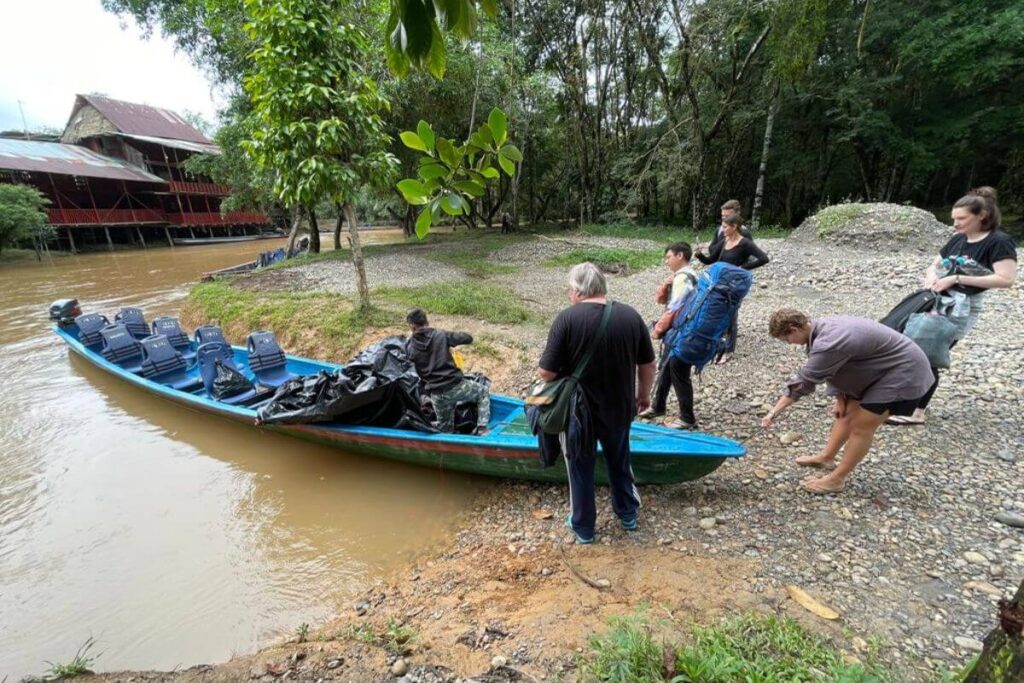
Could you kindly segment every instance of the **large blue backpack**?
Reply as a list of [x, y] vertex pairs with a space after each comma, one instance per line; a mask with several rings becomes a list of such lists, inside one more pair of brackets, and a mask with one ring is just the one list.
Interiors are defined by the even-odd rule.
[[749, 291], [752, 283], [752, 275], [748, 270], [717, 261], [701, 274], [694, 288], [682, 304], [674, 319], [671, 331], [666, 335], [671, 355], [700, 370], [713, 359], [734, 312]]

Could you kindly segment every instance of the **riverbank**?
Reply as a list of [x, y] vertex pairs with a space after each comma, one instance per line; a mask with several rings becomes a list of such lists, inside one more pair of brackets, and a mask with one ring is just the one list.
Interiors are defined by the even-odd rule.
[[[698, 418], [704, 430], [746, 441], [750, 455], [695, 483], [645, 488], [641, 530], [629, 535], [617, 529], [606, 500], [599, 500], [599, 545], [587, 549], [567, 545], [565, 487], [505, 482], [467, 513], [457, 538], [388, 582], [370, 588], [348, 613], [307, 635], [313, 642], [277, 647], [215, 667], [176, 674], [178, 680], [228, 680], [289, 674], [301, 679], [376, 680], [387, 678], [399, 653], [422, 682], [472, 675], [477, 680], [573, 680], [580, 659], [592, 657], [587, 640], [610, 616], [631, 614], [643, 603], [667, 639], [688, 639], [689, 626], [748, 611], [789, 614], [833, 641], [849, 657], [878, 657], [897, 673], [890, 680], [936, 680], [937, 672], [961, 665], [974, 654], [993, 622], [995, 601], [1012, 593], [1024, 572], [1024, 532], [994, 519], [998, 513], [1024, 514], [1022, 443], [1024, 416], [1012, 408], [1024, 398], [1022, 288], [988, 294], [985, 314], [970, 339], [956, 348], [925, 427], [883, 427], [872, 455], [841, 496], [814, 497], [799, 489], [804, 472], [791, 459], [821, 447], [828, 424], [828, 402], [823, 396], [802, 401], [769, 433], [756, 426], [787, 376], [801, 361], [800, 351], [770, 339], [764, 326], [771, 309], [795, 305], [813, 316], [849, 313], [878, 318], [915, 286], [930, 256], [911, 251], [878, 253], [814, 242], [762, 239], [773, 262], [755, 273], [755, 288], [741, 310], [739, 352], [729, 365], [708, 367], [696, 385]], [[480, 340], [465, 353], [471, 368], [490, 373], [498, 393], [518, 394], [530, 379], [552, 315], [564, 306], [565, 263], [590, 257], [620, 264], [609, 282], [611, 297], [634, 305], [648, 320], [658, 313], [651, 294], [663, 275], [659, 241], [558, 232], [539, 235], [458, 235], [433, 243], [397, 246], [368, 254], [367, 267], [376, 307], [373, 334], [354, 322], [316, 328], [317, 320], [351, 311], [352, 267], [340, 257], [322, 259], [195, 289], [183, 313], [188, 324], [216, 318], [237, 343], [253, 326], [276, 328], [287, 350], [341, 361], [372, 339], [402, 331], [401, 312], [420, 301], [436, 326], [469, 330]], [[838, 621], [824, 621], [790, 599], [790, 586], [800, 587], [839, 613]], [[301, 649], [305, 658], [286, 660]]]

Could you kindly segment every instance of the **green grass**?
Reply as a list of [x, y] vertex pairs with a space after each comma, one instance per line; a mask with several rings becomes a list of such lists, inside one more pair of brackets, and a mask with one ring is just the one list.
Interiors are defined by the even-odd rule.
[[419, 307], [431, 314], [464, 316], [495, 323], [519, 324], [531, 320], [530, 311], [511, 295], [506, 287], [473, 281], [444, 282], [414, 287], [383, 286], [375, 290], [374, 295], [408, 308]]
[[414, 628], [394, 619], [390, 619], [382, 632], [378, 633], [368, 624], [362, 624], [350, 627], [339, 635], [340, 638], [354, 641], [369, 645], [379, 646], [394, 654], [404, 654], [419, 636], [418, 632]]
[[845, 203], [827, 207], [818, 212], [814, 217], [817, 228], [817, 236], [822, 239], [844, 224], [860, 216], [864, 210], [864, 205], [859, 203]]
[[[825, 638], [815, 635], [790, 619], [771, 616], [750, 615], [731, 619], [715, 626], [693, 628], [691, 642], [682, 648], [660, 640], [656, 634], [666, 624], [652, 624], [642, 611], [630, 616], [613, 618], [607, 631], [591, 637], [589, 651], [581, 661], [580, 680], [607, 683], [771, 683], [783, 681], [818, 681], [834, 683], [893, 683], [904, 680], [870, 660], [866, 664], [847, 663], [837, 649]], [[666, 663], [674, 663], [675, 671], [665, 671]]]
[[519, 269], [515, 266], [494, 263], [486, 260], [490, 255], [507, 246], [527, 238], [521, 233], [506, 235], [493, 231], [480, 230], [475, 232], [464, 232], [429, 236], [426, 242], [437, 246], [428, 253], [429, 258], [460, 268], [469, 276], [478, 278], [514, 272]]
[[217, 322], [224, 327], [237, 323], [249, 329], [271, 329], [281, 336], [290, 334], [297, 337], [311, 331], [319, 338], [349, 350], [368, 328], [400, 324], [404, 318], [399, 312], [372, 307], [368, 312], [358, 312], [346, 298], [334, 294], [275, 291], [257, 292], [235, 288], [222, 280], [198, 284], [190, 292], [189, 303], [199, 308], [206, 319]]
[[664, 251], [658, 250], [645, 250], [641, 251], [632, 249], [592, 247], [579, 249], [547, 259], [543, 264], [549, 266], [569, 266], [586, 261], [598, 264], [627, 264], [632, 271], [637, 271], [656, 266], [662, 263]]
[[96, 642], [90, 636], [78, 650], [72, 660], [66, 663], [60, 663], [46, 662], [50, 667], [47, 673], [49, 678], [57, 679], [72, 678], [81, 675], [92, 674], [90, 667], [94, 664], [99, 655], [89, 655], [89, 652]]

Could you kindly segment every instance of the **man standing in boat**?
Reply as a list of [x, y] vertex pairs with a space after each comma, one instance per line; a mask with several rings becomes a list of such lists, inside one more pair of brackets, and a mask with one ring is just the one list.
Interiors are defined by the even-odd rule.
[[454, 416], [456, 405], [463, 402], [473, 402], [477, 404], [478, 419], [475, 435], [486, 435], [490, 416], [490, 399], [488, 389], [482, 385], [466, 379], [455, 363], [450, 348], [474, 342], [472, 336], [463, 332], [452, 332], [429, 327], [427, 315], [422, 309], [416, 308], [408, 313], [406, 320], [413, 334], [406, 344], [406, 352], [415, 365], [417, 372], [423, 383], [424, 390], [429, 396], [435, 411], [439, 430], [450, 433], [454, 431]]
[[[596, 347], [580, 378], [580, 386], [590, 411], [593, 439], [579, 439], [568, 433], [563, 446], [569, 475], [571, 512], [566, 521], [574, 533], [578, 543], [587, 544], [595, 540], [596, 511], [594, 474], [597, 441], [601, 444], [610, 482], [613, 508], [624, 530], [636, 530], [640, 502], [630, 463], [629, 431], [636, 413], [650, 407], [651, 390], [655, 373], [655, 354], [647, 328], [640, 314], [626, 304], [608, 302], [606, 280], [598, 268], [590, 263], [581, 263], [570, 269], [568, 295], [571, 306], [558, 314], [550, 329], [546, 347], [539, 362], [539, 374], [546, 382], [570, 374], [587, 354], [593, 341]], [[611, 314], [602, 335], [598, 334], [606, 306], [611, 306]]]

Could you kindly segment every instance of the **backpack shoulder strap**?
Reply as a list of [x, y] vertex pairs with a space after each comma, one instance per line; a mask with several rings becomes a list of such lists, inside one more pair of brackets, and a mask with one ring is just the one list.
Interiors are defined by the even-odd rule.
[[598, 345], [605, 335], [612, 312], [613, 302], [609, 301], [606, 304], [599, 327], [586, 353], [572, 374], [573, 378], [578, 381], [595, 352]]

